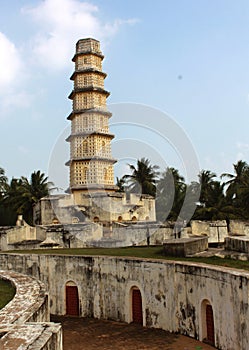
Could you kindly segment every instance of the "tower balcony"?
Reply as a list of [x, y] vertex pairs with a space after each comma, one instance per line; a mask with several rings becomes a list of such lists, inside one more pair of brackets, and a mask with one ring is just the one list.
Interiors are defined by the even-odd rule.
[[76, 76], [76, 75], [80, 74], [89, 73], [95, 73], [100, 75], [104, 77], [104, 79], [107, 75], [107, 74], [93, 67], [89, 67], [88, 66], [84, 67], [80, 68], [82, 69], [78, 69], [74, 71], [70, 78], [70, 80], [74, 80]]
[[83, 137], [85, 138], [92, 135], [98, 135], [106, 137], [110, 139], [112, 139], [116, 136], [114, 134], [106, 133], [107, 132], [95, 131], [84, 131], [82, 132], [70, 134], [66, 139], [67, 142], [71, 142], [71, 140], [75, 137]]
[[72, 120], [73, 119], [74, 115], [87, 113], [96, 113], [100, 115], [108, 116], [110, 118], [112, 115], [112, 113], [108, 111], [106, 106], [104, 107], [97, 107], [86, 109], [74, 109], [73, 112], [71, 112], [67, 118], [68, 120]]
[[103, 94], [107, 97], [110, 95], [110, 92], [100, 87], [94, 86], [95, 85], [90, 85], [83, 88], [76, 88], [73, 90], [72, 91], [68, 97], [69, 99], [73, 100], [73, 99], [77, 93], [88, 92], [97, 92]]
[[70, 166], [73, 162], [77, 161], [81, 161], [83, 162], [87, 161], [91, 162], [95, 161], [100, 162], [106, 162], [112, 164], [116, 163], [117, 161], [118, 160], [111, 157], [105, 157], [94, 155], [96, 156], [88, 157], [73, 157], [65, 163], [66, 166]]

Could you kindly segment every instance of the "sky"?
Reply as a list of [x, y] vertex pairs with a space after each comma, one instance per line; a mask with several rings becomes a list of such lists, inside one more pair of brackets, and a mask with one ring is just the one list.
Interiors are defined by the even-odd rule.
[[[179, 163], [167, 145], [159, 142], [159, 131], [164, 128], [161, 112], [170, 117], [182, 132], [179, 137], [188, 138], [198, 159], [200, 169], [212, 170], [218, 175], [227, 172], [232, 173], [234, 163], [241, 159], [249, 162], [249, 5], [249, 1], [211, 0], [153, 0], [128, 0], [124, 1], [104, 0], [89, 1], [71, 0], [0, 0], [0, 121], [1, 129], [0, 146], [1, 152], [0, 167], [4, 168], [8, 177], [30, 176], [33, 171], [39, 169], [49, 175], [51, 180], [57, 183], [63, 174], [68, 182], [68, 169], [64, 165], [69, 156], [69, 144], [64, 141], [70, 132], [70, 122], [66, 119], [72, 108], [71, 101], [67, 98], [73, 87], [70, 77], [75, 67], [70, 59], [74, 56], [76, 42], [81, 38], [92, 37], [100, 41], [104, 56], [103, 69], [108, 75], [105, 81], [105, 88], [111, 92], [108, 102], [112, 111], [112, 105], [135, 104], [151, 108], [151, 114], [145, 118], [142, 111], [135, 119], [140, 128], [131, 129], [132, 119], [126, 121], [130, 126], [125, 130], [120, 111], [117, 124], [111, 126], [111, 131], [115, 133], [119, 142], [113, 142], [113, 153], [116, 158], [122, 153], [121, 160], [116, 167], [116, 175], [120, 177], [128, 162], [142, 156], [150, 158], [152, 163], [158, 162], [158, 153], [165, 159], [159, 164], [162, 171], [167, 166], [179, 167]], [[141, 131], [149, 118], [155, 126], [151, 135]], [[56, 176], [51, 169], [51, 161], [57, 170]], [[184, 154], [179, 156], [184, 158], [183, 163], [189, 163]], [[132, 146], [128, 139], [139, 143]], [[115, 147], [123, 150], [115, 153]], [[159, 112], [160, 123], [155, 115]], [[139, 147], [140, 153], [133, 152]], [[122, 147], [123, 138], [127, 140]], [[174, 147], [175, 140], [170, 140]]]

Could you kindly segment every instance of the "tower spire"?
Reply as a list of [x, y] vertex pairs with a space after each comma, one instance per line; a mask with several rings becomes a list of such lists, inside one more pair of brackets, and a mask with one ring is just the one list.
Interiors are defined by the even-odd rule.
[[115, 191], [113, 164], [117, 161], [112, 157], [111, 148], [111, 141], [115, 136], [109, 132], [109, 119], [112, 115], [107, 109], [106, 100], [110, 93], [104, 89], [104, 80], [107, 74], [102, 71], [102, 61], [104, 57], [100, 49], [100, 42], [94, 39], [89, 38], [79, 40], [76, 45], [76, 52], [72, 60], [75, 64], [75, 69], [70, 79], [74, 81], [74, 87], [68, 98], [72, 100], [72, 111], [68, 118], [71, 122], [71, 133], [67, 140], [70, 144], [70, 159], [66, 164], [70, 166], [70, 189], [73, 194], [108, 191]]

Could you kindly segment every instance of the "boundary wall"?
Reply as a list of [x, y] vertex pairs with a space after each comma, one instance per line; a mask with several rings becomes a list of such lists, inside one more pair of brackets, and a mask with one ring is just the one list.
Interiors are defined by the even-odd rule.
[[62, 334], [61, 325], [50, 322], [50, 312], [48, 294], [43, 283], [29, 276], [12, 271], [8, 271], [0, 270], [0, 279], [10, 281], [15, 286], [16, 292], [14, 297], [4, 308], [0, 310], [0, 349], [13, 350], [19, 349], [48, 350], [62, 350]]
[[[51, 300], [51, 314], [67, 315], [67, 296], [66, 291], [68, 286], [77, 288], [79, 315], [83, 317], [91, 317], [124, 321], [129, 323], [133, 321], [132, 306], [132, 293], [133, 289], [139, 289], [141, 295], [142, 321], [144, 326], [164, 329], [173, 332], [178, 332], [200, 340], [213, 339], [213, 345], [220, 349], [233, 350], [249, 350], [249, 273], [245, 271], [196, 263], [146, 259], [94, 256], [39, 255], [9, 254], [1, 253], [0, 258], [0, 264], [3, 268], [20, 272], [31, 275], [40, 280], [47, 286]], [[213, 335], [208, 334], [210, 327], [207, 323], [207, 307], [212, 309], [213, 316]]]

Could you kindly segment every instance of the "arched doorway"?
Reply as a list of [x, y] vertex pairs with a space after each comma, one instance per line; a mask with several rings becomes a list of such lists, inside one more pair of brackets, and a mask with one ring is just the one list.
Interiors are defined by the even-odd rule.
[[212, 306], [208, 300], [203, 300], [201, 308], [202, 318], [202, 340], [207, 343], [214, 346], [215, 344], [215, 334], [214, 319], [213, 310]]
[[79, 316], [79, 300], [78, 289], [77, 285], [73, 282], [69, 281], [71, 282], [67, 282], [66, 287], [66, 315], [73, 316]]
[[214, 324], [213, 311], [212, 306], [209, 304], [207, 304], [206, 307], [206, 318], [207, 336], [207, 342], [214, 346], [215, 343], [214, 328]]
[[142, 298], [140, 290], [136, 287], [134, 287], [131, 289], [132, 307], [132, 322], [143, 325], [143, 319], [142, 302]]

